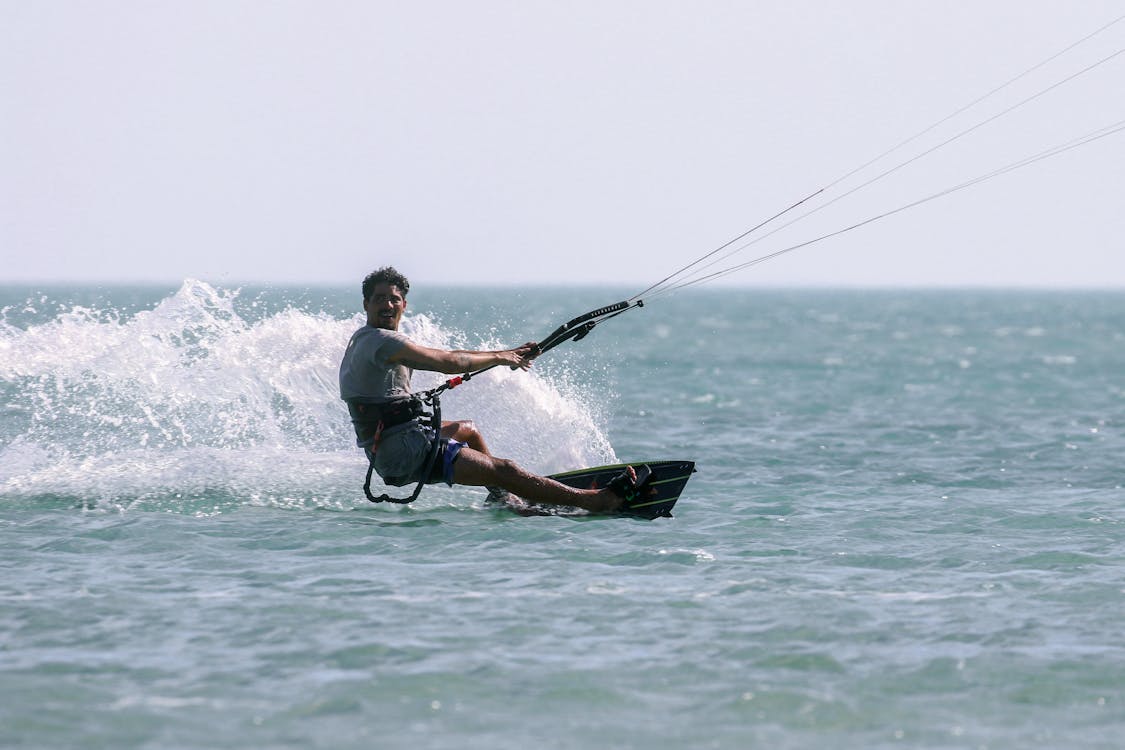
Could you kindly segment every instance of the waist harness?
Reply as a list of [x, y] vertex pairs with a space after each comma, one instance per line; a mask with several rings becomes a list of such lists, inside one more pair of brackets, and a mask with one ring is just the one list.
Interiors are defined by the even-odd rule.
[[[416, 395], [379, 403], [367, 403], [350, 400], [346, 402], [358, 438], [363, 442], [371, 440], [370, 460], [363, 488], [367, 499], [373, 503], [386, 502], [405, 504], [412, 502], [418, 497], [432, 470], [440, 449], [441, 412], [439, 394], [428, 393], [423, 396]], [[395, 498], [386, 493], [376, 497], [371, 491], [371, 484], [374, 467], [374, 455], [377, 450], [383, 430], [410, 422], [428, 416], [433, 435], [417, 486], [411, 496], [406, 498]], [[430, 413], [425, 410], [426, 401], [432, 406]]]
[[367, 403], [348, 400], [347, 405], [358, 438], [364, 442], [374, 440], [372, 452], [377, 448], [382, 431], [429, 415], [425, 412], [422, 399], [416, 395], [379, 403]]

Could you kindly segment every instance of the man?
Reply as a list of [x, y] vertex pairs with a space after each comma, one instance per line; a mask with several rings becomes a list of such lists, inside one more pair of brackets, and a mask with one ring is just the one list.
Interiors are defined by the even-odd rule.
[[604, 489], [577, 489], [527, 471], [512, 461], [493, 457], [479, 431], [471, 421], [443, 421], [439, 436], [422, 424], [411, 404], [410, 377], [415, 369], [456, 375], [502, 364], [527, 370], [538, 351], [534, 342], [512, 349], [492, 351], [445, 350], [423, 347], [397, 330], [407, 306], [408, 279], [391, 267], [384, 267], [366, 276], [362, 288], [367, 324], [352, 336], [341, 363], [339, 373], [341, 397], [347, 403], [357, 435], [357, 444], [363, 448], [374, 468], [387, 484], [398, 486], [419, 482], [434, 440], [439, 440], [439, 452], [426, 481], [488, 487], [492, 498], [504, 497], [509, 492], [529, 502], [578, 507], [599, 513], [621, 510], [624, 495], [634, 488], [635, 472], [631, 469]]

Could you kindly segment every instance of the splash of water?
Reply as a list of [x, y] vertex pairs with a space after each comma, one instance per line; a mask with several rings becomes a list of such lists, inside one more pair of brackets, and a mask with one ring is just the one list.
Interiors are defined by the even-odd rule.
[[[211, 513], [242, 503], [354, 506], [364, 464], [337, 390], [336, 371], [345, 343], [363, 319], [292, 308], [257, 316], [236, 309], [237, 293], [190, 279], [154, 307], [127, 315], [116, 308], [69, 307], [45, 322], [23, 326], [0, 322], [0, 397], [6, 418], [0, 432], [0, 494], [7, 498], [51, 498], [88, 507], [140, 507]], [[496, 452], [542, 473], [615, 460], [592, 406], [580, 396], [534, 374], [497, 369], [446, 395], [443, 406], [447, 419], [474, 418]], [[422, 314], [405, 318], [402, 330], [423, 345], [441, 347], [464, 337]], [[433, 373], [416, 373], [415, 388], [425, 388], [439, 380]]]

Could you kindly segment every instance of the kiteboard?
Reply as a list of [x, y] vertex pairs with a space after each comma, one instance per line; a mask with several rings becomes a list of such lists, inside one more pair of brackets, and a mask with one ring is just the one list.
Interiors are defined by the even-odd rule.
[[649, 462], [636, 462], [582, 469], [550, 475], [550, 478], [572, 487], [584, 489], [602, 488], [632, 465], [640, 476], [643, 467], [647, 467], [652, 473], [642, 489], [641, 496], [633, 500], [624, 514], [650, 519], [661, 517], [671, 517], [671, 511], [694, 470], [694, 461], [665, 460]]

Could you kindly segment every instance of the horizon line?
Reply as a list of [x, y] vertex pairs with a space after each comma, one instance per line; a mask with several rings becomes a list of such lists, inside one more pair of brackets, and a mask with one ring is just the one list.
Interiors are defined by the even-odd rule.
[[[1112, 284], [1103, 281], [1096, 283], [979, 282], [935, 283], [909, 282], [832, 283], [812, 282], [739, 282], [714, 283], [676, 290], [694, 292], [713, 290], [843, 290], [912, 291], [925, 290], [1066, 291], [1125, 291], [1125, 283]], [[99, 288], [150, 287], [177, 287], [192, 280], [220, 287], [341, 289], [359, 285], [359, 281], [230, 280], [187, 277], [178, 280], [166, 279], [99, 280], [81, 279], [38, 279], [16, 280], [0, 279], [0, 288], [57, 287], [77, 287], [86, 286]], [[584, 282], [570, 281], [441, 281], [416, 278], [411, 284], [416, 292], [418, 285], [440, 288], [509, 288], [612, 289], [627, 288], [626, 284], [601, 281]]]

